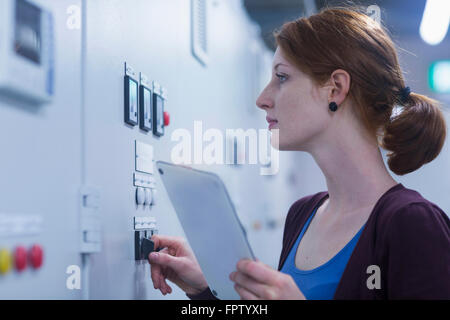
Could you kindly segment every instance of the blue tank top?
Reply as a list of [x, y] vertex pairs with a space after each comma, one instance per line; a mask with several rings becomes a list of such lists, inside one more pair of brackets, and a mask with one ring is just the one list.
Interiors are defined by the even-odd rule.
[[297, 240], [291, 250], [281, 270], [283, 273], [291, 275], [301, 291], [308, 300], [329, 300], [333, 299], [335, 291], [350, 257], [364, 227], [364, 225], [352, 239], [347, 243], [345, 247], [338, 252], [335, 256], [325, 263], [314, 269], [308, 270], [301, 270], [296, 267], [295, 262], [295, 257], [299, 244], [317, 209], [316, 208], [306, 222]]

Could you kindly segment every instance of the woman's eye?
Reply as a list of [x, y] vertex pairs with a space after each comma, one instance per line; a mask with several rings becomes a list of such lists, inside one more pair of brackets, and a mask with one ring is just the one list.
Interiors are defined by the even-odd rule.
[[287, 76], [279, 74], [276, 74], [276, 75], [281, 83], [285, 82], [287, 80]]

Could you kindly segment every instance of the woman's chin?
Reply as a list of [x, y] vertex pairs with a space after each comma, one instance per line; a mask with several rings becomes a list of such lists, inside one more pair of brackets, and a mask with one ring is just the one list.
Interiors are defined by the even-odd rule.
[[286, 142], [281, 140], [276, 147], [272, 142], [272, 147], [280, 151], [300, 151], [301, 149], [301, 148], [298, 144], [290, 143]]

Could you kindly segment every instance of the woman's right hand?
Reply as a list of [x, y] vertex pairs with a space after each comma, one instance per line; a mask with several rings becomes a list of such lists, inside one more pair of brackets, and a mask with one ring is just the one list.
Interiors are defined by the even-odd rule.
[[152, 252], [148, 257], [151, 268], [151, 276], [153, 283], [155, 289], [159, 289], [163, 295], [172, 292], [172, 288], [167, 284], [166, 279], [170, 280], [183, 290], [186, 294], [194, 295], [199, 293], [206, 289], [208, 285], [196, 258], [185, 239], [178, 237], [174, 237], [158, 235], [153, 235], [152, 239], [155, 249], [160, 248], [165, 248], [158, 252]]

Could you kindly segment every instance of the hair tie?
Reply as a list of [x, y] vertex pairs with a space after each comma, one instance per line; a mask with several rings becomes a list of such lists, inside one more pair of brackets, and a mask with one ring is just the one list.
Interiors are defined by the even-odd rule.
[[408, 102], [407, 101], [409, 98], [411, 92], [410, 87], [406, 87], [402, 89], [401, 88], [399, 92], [400, 94], [400, 99], [402, 103]]

